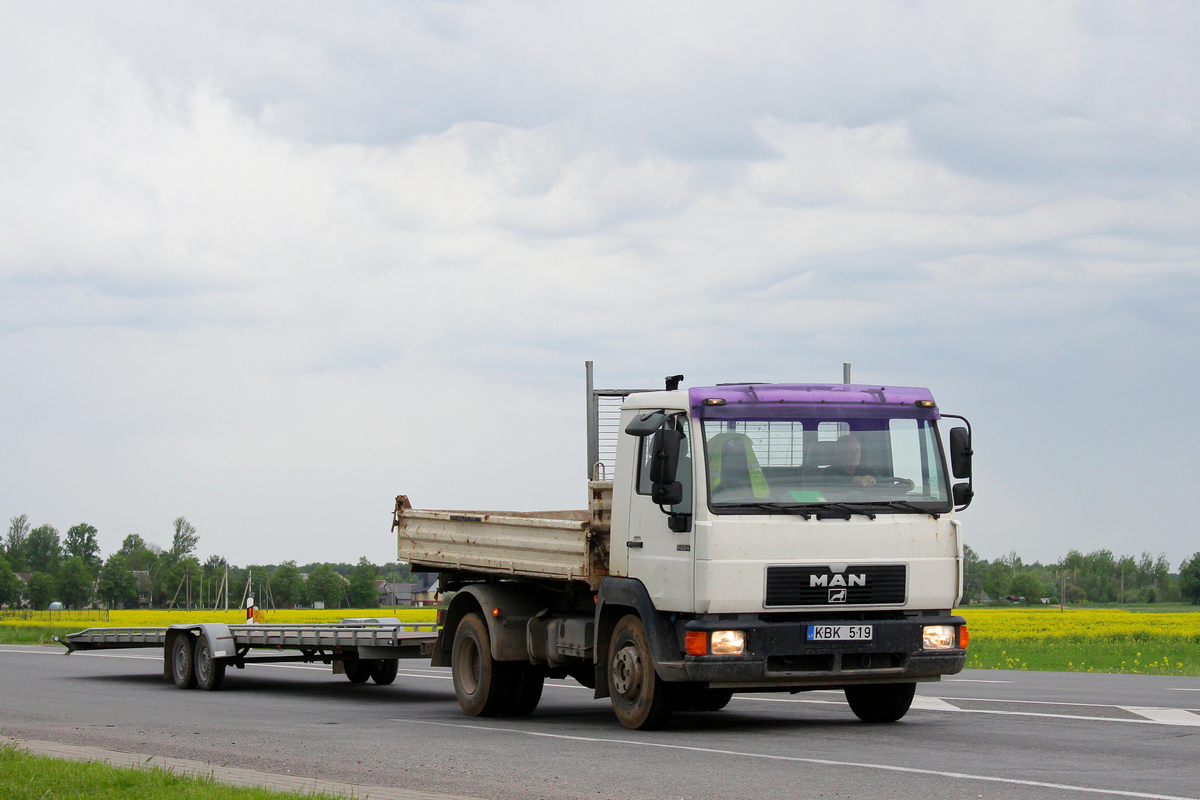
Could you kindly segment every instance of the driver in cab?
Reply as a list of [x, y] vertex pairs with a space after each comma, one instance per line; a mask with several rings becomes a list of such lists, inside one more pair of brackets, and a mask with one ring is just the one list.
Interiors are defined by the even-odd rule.
[[[877, 477], [861, 463], [862, 459], [861, 444], [855, 436], [847, 434], [837, 439], [830, 455], [830, 466], [823, 471], [823, 477], [836, 483], [844, 482], [854, 486], [866, 488], [876, 486]], [[914, 484], [912, 480], [893, 478], [888, 480], [906, 491], [912, 490]]]

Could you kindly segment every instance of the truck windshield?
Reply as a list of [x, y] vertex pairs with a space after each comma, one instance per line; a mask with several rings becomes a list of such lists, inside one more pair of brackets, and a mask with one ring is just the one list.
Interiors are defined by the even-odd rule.
[[939, 513], [951, 510], [949, 489], [935, 421], [909, 418], [857, 418], [825, 419], [814, 417], [791, 419], [724, 419], [703, 421], [710, 507], [717, 513], [776, 513], [773, 508], [815, 509], [832, 504], [872, 513]]

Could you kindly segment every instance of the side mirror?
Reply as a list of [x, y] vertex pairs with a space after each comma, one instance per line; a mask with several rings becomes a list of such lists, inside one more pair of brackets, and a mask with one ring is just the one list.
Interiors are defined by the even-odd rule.
[[959, 483], [953, 485], [952, 489], [954, 506], [959, 507], [955, 510], [960, 510], [968, 506], [973, 498], [973, 490], [970, 484], [966, 483]]
[[666, 414], [662, 411], [652, 411], [643, 413], [634, 418], [625, 428], [625, 433], [639, 437], [643, 437], [651, 434], [658, 430], [666, 419]]
[[652, 486], [652, 490], [651, 497], [653, 502], [662, 506], [673, 506], [683, 502], [683, 488], [682, 483], [675, 481], [676, 482], [664, 483], [655, 482]]
[[963, 427], [957, 427], [950, 430], [949, 436], [950, 442], [950, 454], [953, 474], [955, 478], [970, 478], [972, 470], [972, 457], [971, 438], [968, 429]]
[[655, 431], [650, 443], [652, 450], [652, 457], [649, 476], [653, 484], [670, 484], [675, 482], [678, 468], [680, 450], [684, 435], [682, 431], [671, 429], [660, 429]]

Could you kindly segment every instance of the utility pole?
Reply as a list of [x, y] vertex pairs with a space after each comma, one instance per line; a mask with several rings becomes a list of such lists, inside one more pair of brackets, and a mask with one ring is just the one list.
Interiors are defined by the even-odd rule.
[[843, 362], [843, 384], [851, 384], [851, 363], [847, 362]]

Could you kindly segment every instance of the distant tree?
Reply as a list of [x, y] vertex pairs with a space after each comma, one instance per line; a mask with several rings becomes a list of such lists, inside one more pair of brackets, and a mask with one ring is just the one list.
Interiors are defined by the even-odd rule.
[[1012, 578], [1012, 568], [1002, 560], [997, 560], [989, 565], [984, 581], [984, 590], [991, 599], [995, 600], [1005, 598], [1009, 593], [1009, 588]]
[[1012, 580], [1009, 589], [1010, 594], [1026, 598], [1026, 604], [1032, 604], [1038, 603], [1045, 592], [1045, 586], [1032, 571], [1024, 571], [1015, 575]]
[[58, 589], [57, 582], [54, 576], [45, 572], [34, 572], [31, 577], [27, 589], [30, 607], [34, 609], [45, 610], [56, 597]]
[[134, 533], [126, 536], [119, 551], [123, 555], [130, 555], [137, 551], [147, 549], [147, 544], [143, 538], [138, 534]]
[[119, 606], [125, 608], [136, 606], [138, 599], [136, 579], [129, 567], [128, 555], [118, 553], [111, 556], [101, 568], [97, 593], [98, 597], [111, 608]]
[[964, 546], [964, 602], [983, 599], [985, 593], [984, 588], [984, 579], [988, 565], [987, 560], [981, 560], [970, 546]]
[[293, 607], [304, 600], [305, 585], [299, 569], [294, 561], [285, 561], [273, 570], [271, 577], [271, 587], [276, 605], [284, 607]]
[[10, 525], [5, 540], [5, 554], [7, 559], [12, 567], [13, 571], [20, 572], [25, 571], [27, 564], [27, 544], [30, 531], [30, 524], [26, 515], [24, 514], [11, 518]]
[[49, 525], [42, 525], [30, 531], [27, 543], [27, 564], [29, 571], [55, 574], [60, 569], [62, 558], [62, 544], [57, 529]]
[[1181, 596], [1195, 604], [1200, 604], [1200, 551], [1181, 563], [1179, 577], [1179, 589]]
[[307, 583], [307, 593], [310, 600], [323, 602], [327, 608], [336, 608], [341, 607], [343, 603], [345, 581], [327, 564], [318, 564], [309, 573]]
[[16, 606], [20, 599], [22, 585], [20, 580], [14, 572], [9, 562], [4, 556], [0, 554], [0, 605]]
[[360, 559], [351, 576], [346, 591], [350, 607], [355, 608], [374, 608], [378, 606], [378, 594], [375, 583], [377, 576], [376, 567], [365, 556]]
[[65, 552], [68, 557], [79, 557], [94, 572], [101, 565], [100, 550], [97, 540], [98, 529], [87, 523], [81, 523], [68, 529], [65, 541]]
[[87, 563], [80, 556], [72, 556], [64, 562], [58, 576], [58, 591], [59, 599], [67, 606], [74, 609], [80, 609], [90, 601], [93, 587], [93, 574]]
[[199, 538], [193, 525], [187, 521], [184, 517], [180, 516], [173, 521], [174, 532], [171, 547], [169, 552], [173, 560], [179, 560], [193, 554], [198, 543]]

